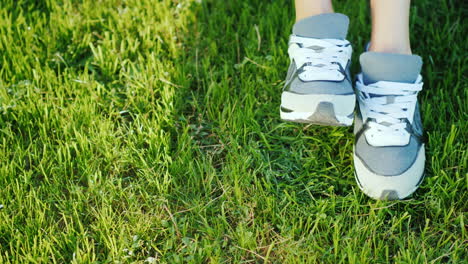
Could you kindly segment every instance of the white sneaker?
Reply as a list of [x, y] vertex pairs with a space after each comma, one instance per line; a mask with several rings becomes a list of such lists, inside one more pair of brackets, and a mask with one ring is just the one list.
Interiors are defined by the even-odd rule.
[[290, 38], [288, 51], [291, 61], [282, 95], [280, 113], [283, 120], [298, 122], [338, 126], [350, 126], [353, 121], [355, 102], [355, 96], [352, 86], [349, 69], [351, 62], [352, 47], [349, 41], [345, 40], [348, 28], [349, 20], [345, 15], [336, 13], [323, 14], [306, 18], [297, 22], [293, 28], [293, 33]]
[[363, 73], [358, 75], [356, 83], [356, 90], [359, 106], [356, 115], [354, 156], [355, 176], [360, 188], [369, 196], [375, 199], [389, 200], [406, 198], [416, 190], [422, 181], [424, 172], [425, 156], [424, 145], [422, 139], [422, 125], [417, 98], [417, 93], [423, 88], [422, 77], [419, 75], [422, 63], [420, 56], [369, 52], [361, 54], [360, 60]]

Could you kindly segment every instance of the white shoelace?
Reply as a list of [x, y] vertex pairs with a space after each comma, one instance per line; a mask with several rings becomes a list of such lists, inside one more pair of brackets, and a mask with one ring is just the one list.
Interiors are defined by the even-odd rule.
[[368, 122], [369, 127], [377, 132], [386, 134], [399, 133], [406, 133], [405, 129], [406, 125], [405, 118], [412, 123], [418, 92], [422, 90], [423, 84], [421, 75], [418, 77], [415, 83], [404, 83], [381, 81], [368, 85], [364, 84], [362, 74], [359, 74], [356, 84], [358, 98], [361, 108], [366, 113], [362, 113], [364, 117], [376, 120]]
[[351, 56], [352, 50], [350, 43], [346, 40], [330, 39], [319, 39], [299, 37], [293, 35], [290, 37], [288, 53], [295, 62], [298, 69], [304, 65], [304, 78], [312, 80], [316, 79], [333, 80], [343, 79], [344, 77], [340, 67], [337, 63], [339, 63], [344, 70]]

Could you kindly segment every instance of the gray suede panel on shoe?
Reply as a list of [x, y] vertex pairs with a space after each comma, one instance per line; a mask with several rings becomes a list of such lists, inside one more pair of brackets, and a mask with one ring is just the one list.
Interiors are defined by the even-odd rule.
[[416, 159], [420, 148], [422, 145], [420, 140], [417, 135], [411, 135], [410, 140], [408, 145], [404, 146], [375, 147], [368, 144], [364, 133], [358, 133], [362, 128], [363, 124], [361, 114], [356, 114], [354, 131], [357, 135], [355, 145], [355, 153], [361, 160], [366, 167], [373, 172], [379, 175], [386, 176], [396, 176], [402, 174], [412, 166]]
[[423, 129], [421, 116], [420, 111], [419, 103], [417, 103], [415, 109], [412, 128], [413, 128], [415, 134], [421, 137], [423, 136]]
[[291, 79], [293, 75], [296, 71], [296, 65], [294, 61], [292, 61], [292, 62], [289, 66], [286, 79], [286, 83]]
[[394, 54], [390, 53], [366, 52], [360, 55], [360, 62], [364, 79], [364, 83], [367, 84], [374, 83], [380, 81], [388, 81], [410, 83], [415, 82], [421, 70], [422, 64], [422, 60], [420, 56], [414, 55]]
[[327, 14], [322, 14], [309, 17], [299, 20], [293, 27], [293, 34], [299, 36], [304, 37], [324, 39], [345, 39], [347, 34], [349, 23], [349, 19], [346, 15], [338, 13], [329, 13]]
[[286, 79], [286, 83], [284, 89], [286, 91], [301, 94], [327, 94], [346, 95], [354, 93], [351, 81], [350, 80], [350, 62], [346, 67], [346, 77], [342, 82], [334, 81], [314, 81], [304, 82], [298, 78], [298, 72], [294, 60], [290, 65], [288, 71]]

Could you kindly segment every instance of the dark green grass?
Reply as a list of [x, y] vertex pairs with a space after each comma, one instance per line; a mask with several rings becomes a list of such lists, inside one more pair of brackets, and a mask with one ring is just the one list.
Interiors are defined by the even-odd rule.
[[[467, 158], [468, 104], [466, 43], [467, 27], [464, 17], [468, 7], [460, 1], [413, 0], [411, 20], [413, 52], [423, 56], [425, 87], [420, 96], [427, 142], [426, 179], [413, 197], [406, 201], [380, 202], [371, 200], [360, 192], [354, 180], [352, 162], [353, 129], [306, 126], [280, 122], [278, 113], [280, 95], [287, 66], [287, 41], [294, 18], [292, 1], [152, 1], [148, 0], [70, 1], [24, 1], [2, 0], [0, 6], [0, 218], [0, 263], [334, 263], [464, 263], [467, 258]], [[335, 1], [335, 11], [346, 13], [351, 19], [349, 38], [354, 45], [354, 74], [358, 71], [357, 59], [370, 35], [367, 1]]]

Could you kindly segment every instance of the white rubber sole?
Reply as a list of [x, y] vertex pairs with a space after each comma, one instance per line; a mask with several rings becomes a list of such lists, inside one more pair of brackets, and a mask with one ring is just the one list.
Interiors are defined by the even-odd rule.
[[282, 93], [280, 115], [282, 120], [303, 123], [310, 123], [323, 125], [340, 126], [348, 126], [352, 125], [354, 117], [355, 99], [355, 94], [342, 95], [320, 94], [298, 94], [285, 91]]
[[394, 176], [384, 176], [376, 174], [368, 169], [363, 163], [359, 157], [357, 157], [353, 151], [354, 164], [355, 170], [355, 177], [360, 189], [368, 196], [377, 200], [397, 200], [406, 198], [416, 191], [424, 178], [425, 154], [424, 145], [422, 145], [419, 151], [416, 159], [412, 166], [402, 174]]

